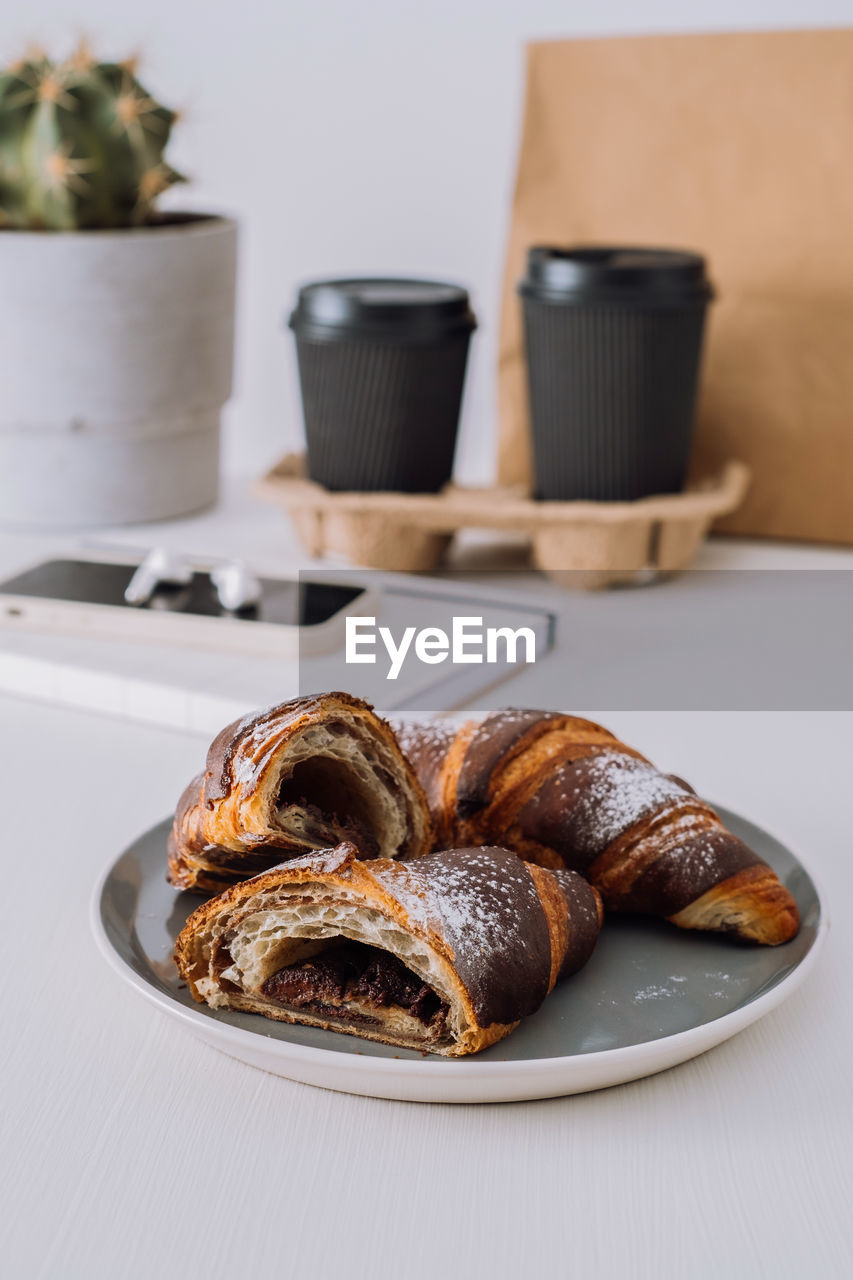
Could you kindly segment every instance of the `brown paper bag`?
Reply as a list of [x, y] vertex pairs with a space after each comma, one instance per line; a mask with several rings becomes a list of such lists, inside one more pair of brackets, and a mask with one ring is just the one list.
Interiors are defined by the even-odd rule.
[[853, 543], [853, 29], [579, 40], [532, 45], [528, 51], [527, 95], [504, 287], [499, 370], [501, 422], [499, 476], [501, 483], [530, 483], [530, 462], [520, 305], [516, 291], [528, 246], [537, 243], [615, 242], [692, 248], [706, 253], [719, 299], [711, 306], [693, 468], [715, 467], [738, 457], [753, 467], [753, 486], [743, 508], [720, 524], [728, 532]]

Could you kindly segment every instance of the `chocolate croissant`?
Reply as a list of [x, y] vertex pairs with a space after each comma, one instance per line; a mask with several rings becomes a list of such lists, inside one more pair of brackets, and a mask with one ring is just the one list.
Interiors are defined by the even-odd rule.
[[506, 709], [460, 727], [440, 723], [398, 725], [398, 737], [423, 783], [440, 843], [492, 842], [507, 845], [529, 861], [547, 867], [569, 867], [583, 874], [600, 892], [607, 910], [661, 915], [682, 928], [724, 931], [771, 946], [791, 939], [800, 927], [796, 902], [772, 870], [755, 852], [725, 828], [714, 810], [677, 777], [660, 773], [648, 760], [597, 724], [573, 716], [529, 710]]
[[341, 692], [296, 699], [254, 714], [226, 727], [214, 740], [207, 754], [206, 771], [191, 782], [179, 800], [168, 844], [169, 879], [176, 887], [213, 893], [294, 856], [352, 839], [364, 857], [417, 856], [431, 848], [431, 821], [422, 788], [386, 722], [380, 719], [366, 702]]
[[291, 860], [220, 894], [196, 909], [176, 941], [175, 960], [195, 999], [211, 1006], [259, 1013], [272, 1019], [330, 1029], [397, 1046], [456, 1056], [474, 1053], [507, 1036], [522, 1018], [536, 1011], [557, 980], [579, 969], [592, 953], [601, 925], [601, 898], [582, 878], [569, 871], [551, 872], [526, 863], [504, 848], [471, 848], [435, 852], [408, 863], [383, 859], [359, 862], [354, 845], [344, 842], [335, 849]]

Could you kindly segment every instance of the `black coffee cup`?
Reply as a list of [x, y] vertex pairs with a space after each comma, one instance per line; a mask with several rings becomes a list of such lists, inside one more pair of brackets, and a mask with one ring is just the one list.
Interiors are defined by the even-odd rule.
[[476, 324], [465, 289], [445, 283], [400, 279], [352, 279], [317, 282], [303, 287], [289, 322], [296, 339], [310, 478], [332, 490], [436, 492], [451, 478], [470, 337]]
[[694, 253], [648, 248], [604, 247], [530, 248], [526, 276], [519, 286], [523, 309], [536, 496], [543, 499], [618, 501], [681, 491], [686, 482], [706, 311], [713, 294], [702, 257]]

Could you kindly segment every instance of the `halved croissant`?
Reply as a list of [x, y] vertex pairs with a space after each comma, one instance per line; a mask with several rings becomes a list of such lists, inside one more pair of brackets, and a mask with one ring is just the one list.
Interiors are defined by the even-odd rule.
[[424, 787], [440, 843], [487, 842], [506, 844], [528, 860], [546, 867], [570, 867], [584, 874], [599, 891], [608, 910], [661, 915], [682, 928], [726, 931], [771, 946], [791, 939], [800, 927], [796, 902], [774, 872], [757, 854], [724, 827], [714, 810], [677, 777], [660, 773], [649, 761], [598, 724], [570, 715], [508, 708], [459, 727], [440, 722], [398, 725], [398, 736]]
[[601, 924], [601, 903], [596, 891], [572, 871], [548, 872], [501, 848], [456, 849], [432, 853], [407, 863], [385, 859], [359, 861], [354, 845], [343, 843], [335, 849], [295, 859], [229, 889], [196, 909], [176, 941], [175, 960], [195, 999], [210, 1006], [255, 1012], [273, 1019], [331, 1029], [398, 1046], [457, 1056], [476, 1052], [508, 1035], [523, 1017], [535, 1012], [558, 979], [578, 970], [592, 953]]
[[193, 779], [179, 800], [169, 841], [169, 879], [175, 886], [213, 892], [281, 862], [283, 857], [333, 845], [346, 838], [356, 842], [363, 857], [417, 856], [432, 847], [431, 821], [422, 788], [389, 727], [364, 701], [340, 692], [296, 699], [256, 713], [224, 728], [209, 748], [205, 773]]

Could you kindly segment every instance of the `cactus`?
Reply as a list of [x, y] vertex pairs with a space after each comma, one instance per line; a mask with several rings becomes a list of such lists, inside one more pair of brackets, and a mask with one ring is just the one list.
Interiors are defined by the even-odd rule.
[[40, 51], [0, 72], [0, 226], [52, 230], [129, 227], [150, 221], [156, 198], [171, 185], [184, 179], [162, 159], [176, 115], [153, 99], [136, 79], [134, 63], [97, 63], [83, 47], [65, 62], [53, 62]]

